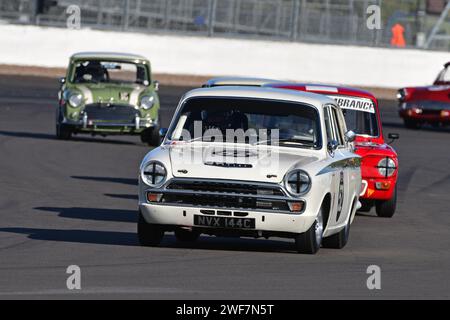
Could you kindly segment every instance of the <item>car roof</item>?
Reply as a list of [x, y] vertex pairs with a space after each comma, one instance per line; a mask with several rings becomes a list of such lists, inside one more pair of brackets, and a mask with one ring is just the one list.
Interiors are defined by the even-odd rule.
[[261, 86], [268, 83], [274, 83], [281, 82], [280, 80], [268, 79], [264, 78], [248, 77], [215, 77], [217, 78], [212, 78], [207, 81], [203, 86], [203, 87], [226, 86]]
[[79, 53], [72, 54], [71, 59], [75, 60], [82, 59], [106, 59], [126, 61], [137, 61], [135, 60], [144, 61], [148, 61], [148, 59], [140, 55], [133, 54], [127, 53], [105, 52], [79, 52]]
[[339, 86], [320, 84], [300, 83], [290, 82], [283, 82], [285, 83], [280, 83], [266, 84], [265, 86], [276, 88], [284, 89], [299, 90], [306, 92], [311, 92], [319, 94], [334, 95], [343, 95], [352, 96], [371, 99], [371, 100], [376, 101], [375, 96], [371, 93], [367, 91], [355, 88], [349, 87]]
[[320, 109], [326, 104], [331, 104], [336, 105], [336, 102], [332, 99], [324, 95], [306, 92], [265, 87], [225, 86], [220, 87], [202, 88], [192, 90], [185, 94], [184, 99], [187, 99], [195, 97], [225, 97], [248, 98], [262, 99], [283, 101], [292, 102], [304, 103], [316, 106]]

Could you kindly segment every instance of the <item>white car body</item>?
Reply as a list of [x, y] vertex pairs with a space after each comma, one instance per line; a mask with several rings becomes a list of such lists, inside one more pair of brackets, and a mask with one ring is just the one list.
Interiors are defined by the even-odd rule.
[[[167, 136], [160, 147], [154, 149], [147, 154], [141, 163], [139, 183], [139, 210], [146, 223], [161, 226], [166, 230], [181, 228], [188, 230], [197, 230], [202, 233], [219, 234], [226, 229], [194, 225], [194, 215], [214, 218], [225, 212], [229, 217], [244, 216], [254, 220], [255, 225], [253, 229], [233, 228], [234, 234], [267, 237], [271, 236], [294, 237], [309, 230], [318, 218], [318, 213], [323, 211], [323, 238], [329, 237], [349, 226], [360, 204], [358, 200], [361, 188], [360, 157], [353, 153], [352, 144], [346, 140], [343, 133], [340, 138], [344, 142], [333, 151], [328, 148], [327, 128], [324, 119], [324, 114], [332, 109], [336, 111], [340, 132], [346, 132], [345, 123], [341, 110], [332, 99], [319, 95], [302, 92], [265, 88], [228, 86], [192, 90], [182, 97], [169, 129], [174, 130], [176, 119], [186, 101], [193, 98], [210, 97], [269, 100], [307, 104], [317, 110], [320, 120], [322, 145], [318, 150], [282, 146], [241, 144], [197, 141], [182, 143], [173, 143]], [[231, 197], [233, 204], [226, 207], [211, 205], [204, 206], [194, 203], [149, 202], [147, 192], [162, 194], [163, 199], [167, 194], [173, 197], [195, 195], [207, 200], [209, 196], [223, 197]], [[278, 211], [271, 208], [239, 208], [239, 197], [252, 197], [263, 203], [272, 199], [272, 203], [279, 200], [283, 203], [299, 201], [305, 203], [301, 212]], [[293, 195], [287, 188], [285, 179], [289, 172], [300, 168], [310, 176], [310, 189], [300, 196]], [[239, 151], [233, 156], [238, 158], [241, 149], [246, 162], [252, 167], [218, 166], [213, 159], [216, 152], [231, 147]], [[145, 168], [148, 163], [154, 161], [163, 165], [167, 174], [163, 182], [158, 187], [147, 185], [143, 178]], [[199, 163], [180, 162], [175, 159], [183, 153], [198, 154], [203, 161]], [[268, 155], [277, 155], [277, 166], [262, 166], [261, 164]], [[233, 187], [239, 189], [230, 191], [214, 190], [223, 186]], [[246, 185], [250, 189], [256, 187], [256, 194], [246, 194]], [[204, 184], [205, 188], [194, 189], [191, 183]], [[328, 206], [326, 210], [322, 210], [326, 201]]]

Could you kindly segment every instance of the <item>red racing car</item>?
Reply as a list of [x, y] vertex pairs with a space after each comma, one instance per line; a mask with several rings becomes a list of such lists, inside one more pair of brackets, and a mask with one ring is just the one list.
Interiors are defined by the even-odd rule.
[[[326, 95], [336, 100], [338, 104], [343, 110], [345, 116], [348, 129], [354, 131], [357, 135], [355, 142], [355, 152], [362, 157], [362, 162], [361, 166], [363, 182], [363, 188], [360, 199], [363, 206], [359, 211], [368, 211], [375, 205], [377, 215], [381, 217], [392, 217], [396, 209], [398, 168], [398, 159], [397, 154], [393, 148], [384, 141], [380, 115], [377, 99], [371, 93], [357, 89], [351, 88], [322, 85], [290, 83], [271, 83], [263, 85], [268, 87], [305, 91]], [[399, 135], [392, 133], [387, 136], [392, 140], [398, 139]]]
[[440, 72], [433, 85], [421, 87], [411, 87], [403, 88], [398, 91], [397, 97], [399, 100], [399, 114], [403, 119], [406, 127], [412, 129], [418, 129], [422, 124], [427, 123], [436, 127], [450, 124], [450, 61], [444, 65], [444, 69]]

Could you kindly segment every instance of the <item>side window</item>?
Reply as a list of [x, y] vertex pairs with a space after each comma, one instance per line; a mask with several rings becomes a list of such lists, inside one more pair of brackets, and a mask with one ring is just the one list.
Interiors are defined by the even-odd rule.
[[342, 128], [340, 124], [338, 115], [337, 114], [337, 110], [333, 107], [331, 107], [332, 118], [334, 133], [334, 138], [338, 143], [340, 145], [344, 145], [344, 137], [343, 139], [344, 133], [342, 132]]

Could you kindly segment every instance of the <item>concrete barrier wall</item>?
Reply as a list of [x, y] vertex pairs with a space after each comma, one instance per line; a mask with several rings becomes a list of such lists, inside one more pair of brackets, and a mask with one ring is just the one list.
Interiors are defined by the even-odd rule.
[[312, 44], [251, 40], [159, 35], [101, 31], [85, 29], [75, 30], [28, 26], [0, 25], [0, 64], [51, 67], [65, 67], [71, 54], [82, 51], [103, 51], [126, 52], [141, 54], [150, 58], [155, 73], [191, 75], [196, 76], [209, 75], [213, 76], [226, 75], [264, 77], [289, 80], [373, 87], [397, 88], [409, 85], [426, 85], [432, 82], [444, 63], [450, 60], [450, 53], [429, 51]]

